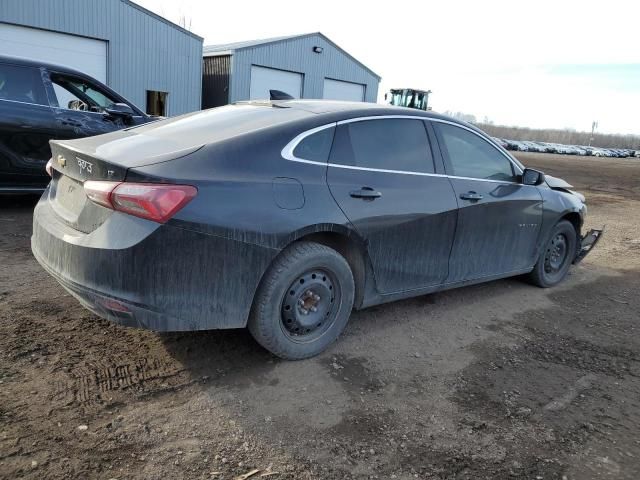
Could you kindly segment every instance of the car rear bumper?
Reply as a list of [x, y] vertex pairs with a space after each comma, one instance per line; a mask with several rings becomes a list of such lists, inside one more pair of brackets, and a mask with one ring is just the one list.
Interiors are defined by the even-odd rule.
[[53, 277], [88, 310], [103, 318], [124, 326], [143, 328], [159, 331], [175, 331], [181, 323], [178, 319], [165, 315], [160, 312], [153, 311], [146, 306], [132, 303], [120, 298], [109, 297], [103, 293], [97, 292], [64, 278], [51, 269], [34, 250], [34, 256], [47, 272]]
[[254, 294], [262, 274], [276, 254], [276, 250], [167, 225], [163, 225], [116, 212], [93, 232], [86, 234], [72, 229], [57, 218], [48, 201], [47, 191], [34, 210], [32, 248], [35, 258], [57, 281], [87, 308], [102, 317], [126, 326], [140, 327], [160, 331], [179, 331], [245, 327]]

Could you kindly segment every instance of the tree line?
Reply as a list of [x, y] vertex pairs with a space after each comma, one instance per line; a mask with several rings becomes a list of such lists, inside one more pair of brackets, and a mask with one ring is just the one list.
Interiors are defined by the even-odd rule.
[[577, 131], [569, 129], [538, 129], [495, 125], [485, 117], [484, 121], [478, 121], [475, 116], [458, 112], [444, 112], [446, 114], [474, 124], [491, 136], [513, 140], [520, 140], [537, 141], [570, 145], [589, 145], [606, 148], [622, 148], [640, 150], [640, 135], [594, 133], [592, 141], [590, 143], [591, 132]]
[[535, 129], [520, 127], [515, 127], [501, 126], [483, 123], [476, 123], [476, 126], [492, 136], [514, 140], [524, 140], [563, 144], [568, 145], [589, 145], [606, 148], [622, 148], [640, 150], [640, 136], [632, 135], [594, 133], [592, 141], [590, 143], [591, 132], [582, 132], [569, 130], [545, 129]]

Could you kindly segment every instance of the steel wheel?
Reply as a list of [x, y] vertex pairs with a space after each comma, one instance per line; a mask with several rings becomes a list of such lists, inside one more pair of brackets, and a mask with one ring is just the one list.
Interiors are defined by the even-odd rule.
[[560, 233], [552, 238], [546, 251], [544, 265], [545, 273], [550, 274], [555, 274], [562, 270], [568, 258], [568, 242], [566, 236]]
[[341, 293], [338, 284], [330, 272], [318, 269], [307, 271], [295, 279], [288, 288], [281, 304], [281, 326], [285, 334], [295, 342], [310, 342], [323, 335], [335, 322], [341, 299]]
[[265, 274], [255, 298], [248, 324], [248, 328], [256, 340], [265, 348], [282, 358], [295, 360], [312, 357], [323, 351], [338, 338], [346, 326], [354, 303], [355, 285], [350, 266], [344, 257], [330, 247], [313, 242], [301, 241], [290, 245], [274, 261]]
[[565, 278], [576, 255], [579, 237], [575, 227], [568, 220], [561, 220], [553, 228], [548, 240], [529, 276], [530, 280], [535, 284], [541, 287], [546, 288], [556, 285]]

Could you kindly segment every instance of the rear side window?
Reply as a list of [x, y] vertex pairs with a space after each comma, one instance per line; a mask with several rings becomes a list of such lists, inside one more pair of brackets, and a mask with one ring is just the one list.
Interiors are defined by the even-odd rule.
[[339, 126], [337, 131], [331, 156], [331, 162], [346, 165], [369, 168], [404, 171], [422, 173], [434, 173], [434, 167], [433, 158], [425, 126], [421, 120], [405, 119], [376, 119], [347, 123]]
[[44, 105], [48, 105], [48, 100], [46, 96], [40, 71], [36, 68], [4, 64], [0, 64], [0, 100], [7, 100]]
[[333, 141], [335, 127], [330, 128], [325, 128], [306, 137], [295, 147], [293, 154], [296, 158], [314, 161], [327, 162]]
[[451, 165], [452, 175], [472, 178], [508, 181], [515, 181], [515, 176], [511, 162], [495, 147], [479, 136], [465, 129], [451, 125], [439, 123], [435, 126], [440, 130]]

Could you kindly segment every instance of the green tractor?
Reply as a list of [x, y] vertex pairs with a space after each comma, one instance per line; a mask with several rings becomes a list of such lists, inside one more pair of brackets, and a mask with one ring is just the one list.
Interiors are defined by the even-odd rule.
[[399, 106], [418, 109], [426, 111], [429, 110], [428, 103], [429, 94], [432, 94], [431, 90], [422, 90], [405, 88], [403, 89], [390, 89], [389, 93], [385, 93], [385, 100], [391, 105]]

